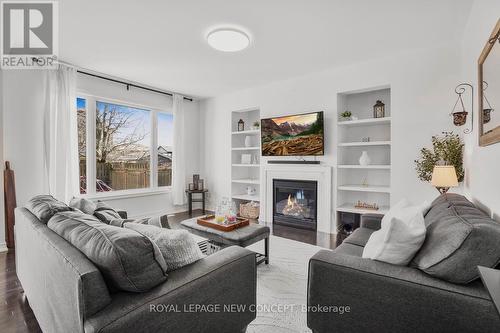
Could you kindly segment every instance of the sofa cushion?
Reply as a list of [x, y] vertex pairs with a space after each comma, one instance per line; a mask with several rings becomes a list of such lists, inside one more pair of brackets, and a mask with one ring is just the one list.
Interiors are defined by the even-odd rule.
[[446, 216], [446, 208], [453, 206], [461, 206], [476, 207], [472, 203], [463, 196], [457, 194], [451, 193], [438, 196], [432, 203], [430, 208], [426, 214], [424, 212], [425, 220], [425, 225], [428, 226], [434, 222], [441, 219], [442, 217]]
[[93, 215], [98, 218], [101, 222], [103, 222], [109, 225], [111, 221], [115, 219], [122, 219], [122, 218], [118, 212], [111, 207], [105, 203], [101, 201], [98, 201], [94, 212]]
[[77, 212], [62, 212], [53, 216], [48, 223], [48, 227], [81, 251], [98, 267], [110, 287], [120, 290], [135, 292], [143, 292], [165, 281], [166, 277], [161, 263], [155, 255], [154, 247], [148, 238], [132, 230], [112, 226], [102, 223], [96, 217]]
[[365, 245], [370, 237], [370, 235], [376, 230], [361, 227], [361, 228], [356, 229], [352, 234], [343, 241], [343, 243], [347, 243], [360, 246], [365, 246]]
[[83, 198], [79, 198], [75, 197], [70, 201], [69, 206], [72, 208], [78, 209], [84, 213], [89, 215], [93, 215], [95, 210], [96, 210], [97, 206], [93, 201]]
[[[425, 242], [413, 260], [411, 264], [428, 274], [453, 283], [466, 284], [480, 277], [476, 266], [495, 267], [500, 261], [500, 225], [474, 206], [463, 197], [459, 198], [455, 195], [444, 195], [437, 199], [437, 204], [433, 206], [428, 215], [432, 213], [434, 220], [428, 225]], [[436, 207], [442, 211], [437, 212]]]
[[173, 271], [195, 262], [204, 257], [194, 237], [186, 230], [175, 230], [157, 227], [158, 226], [129, 222], [124, 224], [124, 228], [132, 229], [142, 234], [150, 239], [155, 244], [159, 247], [167, 266], [167, 271]]
[[34, 197], [28, 201], [25, 207], [33, 214], [43, 223], [46, 224], [57, 212], [71, 211], [71, 208], [64, 203], [59, 201], [50, 195], [39, 195]]

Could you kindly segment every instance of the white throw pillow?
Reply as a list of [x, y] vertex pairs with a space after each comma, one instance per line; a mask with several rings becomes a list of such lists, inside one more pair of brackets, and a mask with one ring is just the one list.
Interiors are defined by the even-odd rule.
[[364, 248], [362, 257], [398, 265], [407, 265], [411, 260], [422, 245], [425, 239], [426, 231], [423, 214], [424, 205], [414, 206], [410, 206], [408, 202], [404, 199], [390, 209], [383, 218], [381, 224], [381, 229], [372, 233]]

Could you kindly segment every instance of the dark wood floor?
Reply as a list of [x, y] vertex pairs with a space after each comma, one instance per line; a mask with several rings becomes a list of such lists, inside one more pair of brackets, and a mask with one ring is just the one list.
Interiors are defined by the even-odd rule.
[[[0, 312], [0, 332], [4, 333], [19, 332], [42, 332], [28, 303], [23, 296], [23, 291], [15, 271], [15, 252], [11, 250], [5, 253], [0, 253], [0, 293], [1, 297]], [[273, 235], [324, 247], [333, 249], [339, 245], [345, 237], [343, 236], [318, 233], [311, 231], [279, 226], [271, 227]], [[191, 216], [186, 212], [169, 216], [169, 222], [172, 228], [180, 228], [180, 223]], [[192, 216], [198, 216], [202, 215], [202, 210], [194, 210]]]

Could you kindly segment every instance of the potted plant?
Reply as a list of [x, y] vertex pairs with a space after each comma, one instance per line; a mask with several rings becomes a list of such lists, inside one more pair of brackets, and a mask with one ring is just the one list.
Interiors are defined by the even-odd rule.
[[422, 148], [420, 151], [421, 155], [419, 160], [415, 160], [417, 174], [419, 179], [423, 181], [431, 181], [434, 166], [443, 162], [447, 165], [454, 165], [456, 172], [458, 181], [461, 182], [464, 180], [463, 153], [464, 144], [458, 134], [454, 134], [451, 132], [443, 132], [441, 136], [433, 136], [431, 140], [432, 142], [432, 149], [426, 148]]
[[349, 111], [345, 111], [340, 114], [341, 120], [346, 121], [351, 120], [352, 113]]
[[260, 127], [260, 123], [259, 121], [255, 121], [252, 126], [253, 131], [254, 130], [258, 130]]

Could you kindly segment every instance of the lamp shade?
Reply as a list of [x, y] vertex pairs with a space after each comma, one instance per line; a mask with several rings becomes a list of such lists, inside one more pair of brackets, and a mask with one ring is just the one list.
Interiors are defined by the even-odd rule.
[[456, 173], [454, 166], [434, 166], [431, 182], [432, 185], [436, 187], [454, 187], [458, 186], [458, 181]]

